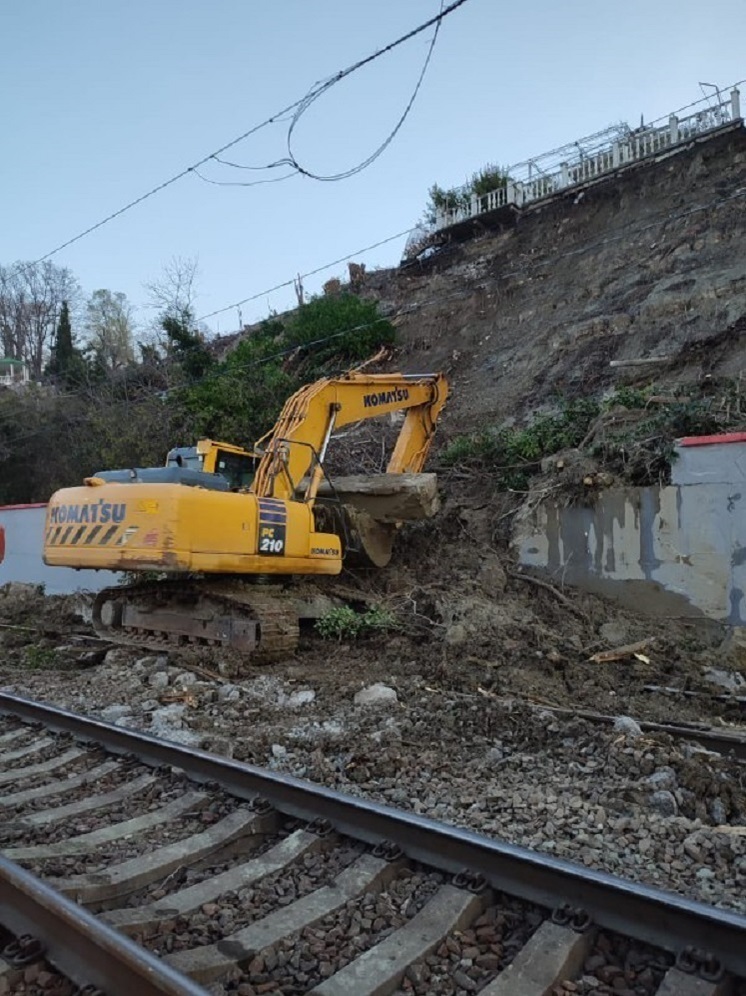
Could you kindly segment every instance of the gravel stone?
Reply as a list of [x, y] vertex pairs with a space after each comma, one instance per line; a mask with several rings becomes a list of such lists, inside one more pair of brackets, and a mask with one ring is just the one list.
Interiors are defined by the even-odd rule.
[[294, 709], [309, 704], [314, 701], [316, 695], [315, 690], [307, 689], [305, 690], [299, 690], [292, 693], [285, 700], [284, 704], [289, 708]]
[[655, 791], [666, 791], [671, 792], [677, 788], [677, 780], [675, 771], [668, 765], [657, 770], [650, 775], [643, 779], [643, 783]]
[[188, 688], [194, 686], [198, 681], [197, 677], [193, 672], [185, 671], [177, 674], [173, 682], [175, 686], [182, 688]]
[[670, 791], [664, 790], [660, 790], [652, 793], [649, 798], [649, 807], [663, 816], [673, 816], [677, 814], [678, 808], [676, 800], [674, 796]]
[[635, 720], [628, 716], [617, 716], [614, 722], [613, 728], [615, 732], [624, 734], [624, 735], [633, 739], [641, 737], [643, 732], [641, 727]]
[[152, 727], [171, 727], [177, 729], [181, 729], [183, 725], [183, 719], [186, 708], [183, 704], [174, 703], [160, 707], [154, 711], [151, 722]]
[[100, 714], [102, 719], [112, 723], [125, 717], [131, 716], [133, 710], [131, 706], [122, 704], [113, 704], [103, 709]]
[[599, 637], [611, 647], [620, 646], [626, 644], [629, 640], [629, 629], [624, 623], [616, 620], [612, 620], [604, 623], [599, 627]]
[[746, 693], [746, 678], [740, 673], [736, 671], [717, 668], [709, 667], [704, 670], [704, 676], [710, 683], [735, 694], [742, 694]]
[[396, 691], [391, 687], [381, 683], [377, 683], [362, 689], [355, 694], [354, 701], [356, 705], [367, 705], [394, 704], [398, 702], [398, 696]]
[[725, 824], [727, 821], [727, 811], [722, 799], [718, 797], [719, 798], [714, 799], [710, 805], [710, 813], [715, 824]]

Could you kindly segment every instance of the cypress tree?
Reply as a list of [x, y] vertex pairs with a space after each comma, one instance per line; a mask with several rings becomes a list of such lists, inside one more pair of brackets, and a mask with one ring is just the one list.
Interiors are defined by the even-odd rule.
[[69, 312], [68, 303], [63, 301], [51, 353], [49, 368], [49, 373], [63, 381], [67, 379], [75, 354]]

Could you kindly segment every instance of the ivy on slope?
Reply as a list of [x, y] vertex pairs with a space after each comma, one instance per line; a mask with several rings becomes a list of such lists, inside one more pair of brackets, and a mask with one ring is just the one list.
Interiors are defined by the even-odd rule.
[[638, 486], [669, 483], [677, 438], [690, 435], [706, 435], [746, 428], [746, 398], [740, 378], [701, 386], [692, 384], [665, 388], [650, 384], [642, 388], [620, 387], [612, 395], [600, 400], [588, 398], [558, 403], [555, 412], [539, 415], [525, 426], [500, 426], [457, 437], [441, 452], [440, 459], [443, 466], [468, 468], [489, 473], [500, 489], [522, 491], [528, 488], [532, 477], [539, 473], [542, 460], [570, 449], [579, 450], [600, 468], [625, 483]]

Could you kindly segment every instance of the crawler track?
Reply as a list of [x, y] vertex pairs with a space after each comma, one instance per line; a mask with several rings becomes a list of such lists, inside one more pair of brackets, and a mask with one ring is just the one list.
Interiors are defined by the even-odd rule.
[[179, 581], [142, 582], [128, 586], [107, 588], [98, 593], [93, 606], [93, 626], [99, 636], [122, 644], [160, 650], [188, 646], [204, 647], [220, 646], [251, 654], [253, 663], [270, 661], [293, 652], [298, 642], [299, 627], [296, 603], [276, 584], [271, 591], [238, 582], [193, 582]]
[[[0, 694], [0, 815], [3, 837], [0, 864], [0, 925], [17, 936], [30, 934], [42, 944], [41, 955], [79, 985], [95, 985], [109, 996], [164, 993], [182, 996], [210, 992], [332, 996], [396, 993], [536, 996], [581, 975], [591, 952], [620, 950], [621, 968], [607, 960], [597, 968], [603, 991], [663, 996], [721, 996], [721, 972], [746, 980], [746, 921], [744, 917], [380, 805], [12, 696]], [[0, 986], [20, 952], [34, 950], [34, 942], [20, 942], [0, 965]]]

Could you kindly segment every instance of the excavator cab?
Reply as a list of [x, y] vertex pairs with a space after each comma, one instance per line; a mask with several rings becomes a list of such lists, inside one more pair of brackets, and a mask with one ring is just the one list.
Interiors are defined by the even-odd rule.
[[228, 491], [246, 491], [252, 484], [260, 457], [259, 455], [228, 443], [218, 442], [208, 439], [198, 440], [197, 446], [187, 447], [175, 447], [167, 453], [166, 468], [177, 468], [202, 474], [216, 475], [226, 481]]
[[98, 471], [85, 483], [150, 484], [178, 484], [190, 487], [197, 487], [212, 491], [246, 492], [252, 485], [260, 456], [231, 444], [202, 439], [194, 447], [173, 447], [168, 453], [165, 466], [157, 467]]
[[260, 457], [259, 455], [231, 444], [204, 439], [197, 442], [196, 453], [201, 462], [201, 469], [205, 472], [222, 476], [228, 483], [229, 491], [242, 491], [248, 489], [253, 482]]

